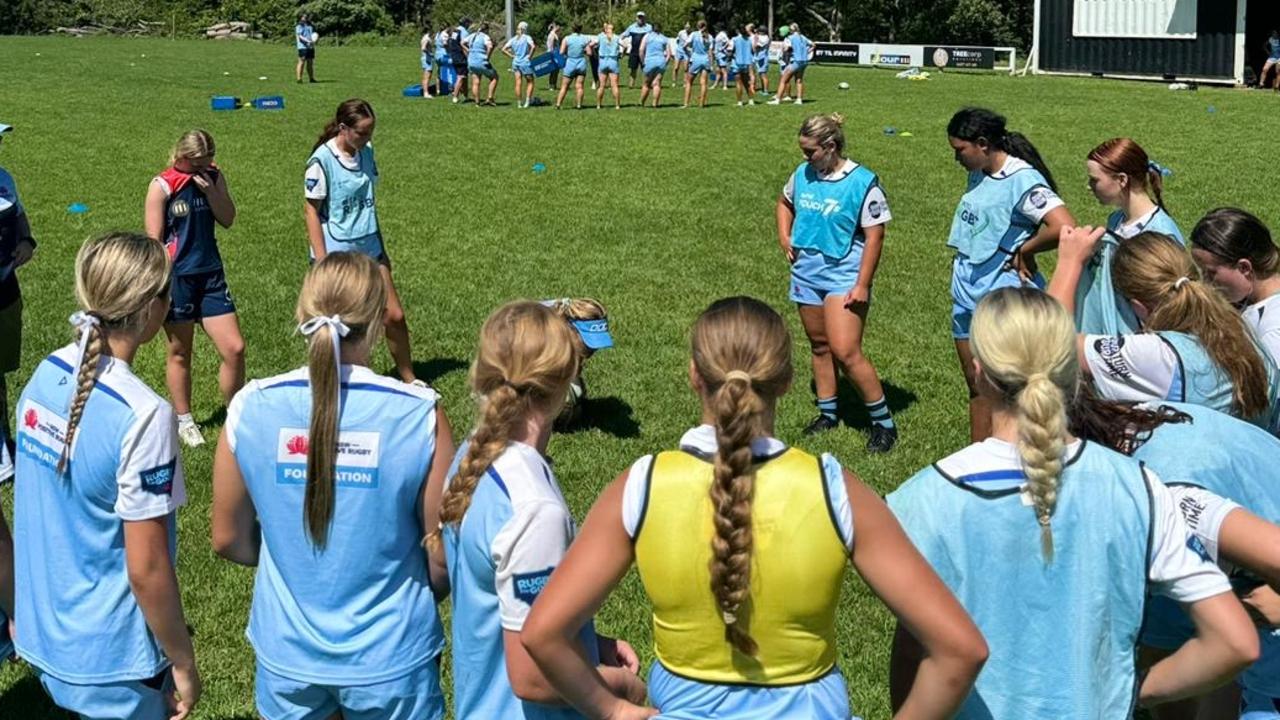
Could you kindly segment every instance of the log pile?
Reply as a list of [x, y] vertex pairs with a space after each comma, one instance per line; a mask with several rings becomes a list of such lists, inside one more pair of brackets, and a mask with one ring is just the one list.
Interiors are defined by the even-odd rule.
[[252, 31], [251, 23], [237, 21], [215, 24], [205, 29], [205, 36], [210, 39], [222, 40], [235, 39], [261, 39], [263, 34]]

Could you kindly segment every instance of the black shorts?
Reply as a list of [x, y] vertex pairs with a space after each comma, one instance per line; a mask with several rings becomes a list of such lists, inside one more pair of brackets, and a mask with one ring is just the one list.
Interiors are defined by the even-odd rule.
[[466, 61], [460, 62], [452, 62], [455, 73], [458, 77], [466, 77], [469, 73], [469, 69]]
[[192, 322], [236, 312], [235, 305], [227, 285], [223, 269], [191, 275], [177, 275], [172, 278], [171, 289], [171, 303], [167, 323]]
[[634, 71], [638, 69], [642, 64], [640, 56], [638, 52], [634, 52], [629, 55], [628, 66], [629, 70]]
[[299, 59], [314, 59], [315, 55], [315, 51], [314, 47], [309, 47], [307, 48], [301, 48], [297, 50], [298, 55]]

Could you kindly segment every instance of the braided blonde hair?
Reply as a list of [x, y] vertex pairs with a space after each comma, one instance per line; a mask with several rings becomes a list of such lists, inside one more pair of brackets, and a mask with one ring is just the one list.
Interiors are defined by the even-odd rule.
[[427, 537], [428, 548], [440, 552], [440, 527], [461, 523], [479, 480], [507, 446], [518, 425], [537, 410], [553, 418], [565, 399], [569, 384], [577, 374], [579, 359], [573, 343], [575, 333], [554, 310], [537, 302], [517, 301], [501, 306], [482, 325], [477, 355], [470, 372], [470, 385], [480, 400], [480, 415], [456, 474], [444, 492], [440, 514], [440, 526]]
[[725, 625], [725, 640], [741, 653], [754, 657], [758, 649], [740, 609], [749, 598], [753, 536], [752, 507], [756, 471], [749, 442], [765, 433], [762, 418], [789, 386], [792, 378], [791, 338], [781, 317], [770, 306], [749, 297], [734, 297], [716, 301], [699, 317], [693, 329], [692, 354], [694, 368], [706, 391], [715, 426], [717, 445], [710, 496], [714, 511], [714, 534], [711, 541], [710, 584]]
[[66, 470], [75, 436], [88, 400], [97, 380], [100, 362], [108, 335], [114, 332], [141, 334], [150, 322], [153, 299], [169, 297], [170, 261], [162, 245], [142, 234], [130, 232], [113, 232], [84, 241], [78, 252], [75, 263], [75, 290], [78, 303], [83, 312], [96, 320], [98, 324], [87, 324], [77, 331], [75, 340], [79, 343], [81, 332], [89, 334], [76, 374], [76, 387], [70, 403], [65, 441], [57, 466], [58, 475], [62, 475]]
[[1041, 530], [1042, 555], [1050, 563], [1053, 558], [1052, 516], [1055, 508], [1068, 435], [1066, 406], [1076, 395], [1080, 384], [1074, 321], [1055, 300], [1038, 290], [1023, 288], [1006, 288], [990, 293], [979, 304], [972, 321], [971, 348], [981, 367], [983, 378], [1002, 393], [1004, 403], [1016, 411], [1018, 438], [1017, 447], [1027, 481], [1026, 490], [1032, 501]]
[[[334, 510], [336, 477], [335, 473], [340, 422], [338, 363], [334, 358], [333, 327], [323, 326], [308, 337], [308, 372], [311, 394], [303, 523], [315, 546], [325, 548]], [[312, 267], [305, 277], [296, 307], [296, 318], [300, 324], [312, 318], [338, 316], [350, 330], [341, 342], [345, 344], [372, 344], [380, 334], [386, 299], [386, 289], [377, 262], [363, 253], [333, 252]]]

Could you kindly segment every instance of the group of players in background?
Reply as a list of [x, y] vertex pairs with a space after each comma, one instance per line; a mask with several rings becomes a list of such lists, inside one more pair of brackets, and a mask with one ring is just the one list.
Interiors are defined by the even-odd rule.
[[[607, 21], [597, 34], [585, 34], [580, 23], [573, 24], [566, 36], [555, 22], [550, 25], [542, 49], [554, 59], [547, 88], [556, 94], [554, 105], [559, 110], [572, 91], [575, 108], [582, 108], [588, 75], [598, 109], [603, 107], [606, 91], [610, 91], [615, 109], [621, 109], [620, 78], [624, 57], [627, 65], [629, 88], [634, 88], [639, 74], [641, 93], [639, 104], [659, 107], [664, 86], [675, 88], [684, 83], [683, 107], [706, 106], [708, 88], [735, 86], [738, 106], [755, 105], [757, 93], [770, 93], [769, 63], [773, 41], [765, 27], [747, 23], [731, 33], [722, 29], [713, 36], [705, 21], [685, 24], [673, 37], [666, 35], [640, 11], [634, 23], [619, 35]], [[491, 61], [496, 50], [511, 58], [516, 106], [525, 109], [534, 103], [537, 78], [533, 64], [540, 47], [523, 21], [516, 26], [515, 34], [499, 47], [485, 22], [474, 26], [470, 18], [463, 18], [457, 26], [424, 33], [420, 42], [423, 98], [442, 96], [447, 92], [453, 103], [471, 100], [478, 105], [495, 106], [499, 75]], [[785, 101], [803, 104], [805, 70], [813, 55], [813, 45], [796, 24], [782, 27], [778, 61], [781, 71], [776, 92], [767, 102], [775, 105]]]
[[[188, 404], [193, 324], [215, 337], [226, 416], [213, 461], [212, 549], [231, 562], [257, 567], [247, 633], [256, 655], [256, 709], [264, 718], [443, 718], [440, 657], [450, 651], [456, 718], [850, 718], [849, 691], [838, 665], [837, 607], [851, 565], [899, 621], [891, 658], [891, 703], [900, 718], [1130, 717], [1140, 703], [1164, 720], [1201, 707], [1252, 720], [1280, 718], [1280, 438], [1280, 250], [1261, 221], [1239, 208], [1214, 209], [1185, 236], [1164, 205], [1162, 170], [1133, 139], [1114, 137], [1091, 150], [1076, 175], [1112, 213], [1100, 227], [1078, 224], [1035, 146], [992, 111], [965, 107], [949, 120], [946, 139], [967, 180], [952, 219], [951, 331], [968, 392], [972, 444], [923, 469], [883, 499], [831, 454], [811, 455], [776, 437], [775, 412], [793, 384], [792, 339], [781, 314], [757, 299], [731, 296], [711, 304], [692, 322], [687, 382], [702, 408], [676, 449], [640, 457], [602, 490], [579, 535], [546, 453], [558, 417], [584, 397], [583, 363], [613, 342], [602, 305], [586, 300], [513, 301], [495, 309], [481, 327], [468, 381], [478, 403], [475, 425], [458, 448], [437, 392], [413, 376], [408, 330], [377, 211], [374, 108], [357, 98], [342, 103], [314, 142], [300, 178], [311, 266], [297, 300], [298, 368], [245, 383], [243, 342], [214, 232], [238, 215], [208, 132], [184, 133], [142, 202], [143, 233], [117, 232], [86, 240], [76, 257], [74, 339], [39, 362], [17, 403], [16, 463], [0, 457], [0, 478], [15, 477], [14, 534], [0, 521], [0, 609], [14, 619], [13, 647], [57, 704], [92, 719], [186, 717], [202, 690], [174, 566], [175, 514], [187, 499], [179, 443], [203, 444]], [[838, 114], [806, 118], [796, 138], [804, 160], [781, 186], [774, 209], [789, 292], [810, 345], [816, 412], [806, 435], [838, 429], [837, 372], [846, 374], [866, 405], [869, 453], [892, 451], [900, 433], [862, 341], [891, 214], [880, 176], [851, 157]], [[14, 270], [32, 259], [36, 242], [11, 176], [0, 170], [0, 323], [20, 339], [21, 302]], [[641, 681], [639, 655], [625, 640], [598, 635], [592, 618], [634, 564], [653, 612], [655, 662]], [[165, 331], [170, 402], [147, 387], [131, 367], [139, 346]], [[373, 345], [385, 334], [399, 379], [369, 369]], [[1037, 271], [1036, 255], [1057, 248], [1059, 264], [1050, 283]], [[437, 605], [452, 602], [448, 643]]]

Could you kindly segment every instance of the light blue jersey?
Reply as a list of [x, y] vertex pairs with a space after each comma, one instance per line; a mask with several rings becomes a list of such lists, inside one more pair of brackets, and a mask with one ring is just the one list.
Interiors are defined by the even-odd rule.
[[710, 71], [710, 48], [711, 42], [709, 37], [700, 32], [690, 34], [689, 41], [689, 64], [688, 75], [695, 76]]
[[[1026, 480], [1015, 446], [993, 439], [969, 447], [920, 472], [888, 497], [888, 503], [912, 541], [972, 616], [990, 647], [990, 657], [957, 717], [962, 719], [1047, 718], [1122, 718], [1131, 716], [1136, 698], [1135, 651], [1150, 579], [1162, 591], [1189, 603], [1230, 589], [1225, 579], [1209, 560], [1187, 548], [1192, 537], [1175, 509], [1168, 489], [1148, 477], [1139, 462], [1092, 443], [1078, 442], [1068, 446], [1051, 524], [1055, 557], [1049, 564], [1041, 554], [1041, 529], [1021, 490]], [[1201, 574], [1204, 582], [1167, 581]]]
[[[530, 446], [512, 442], [479, 480], [461, 524], [445, 526], [443, 533], [452, 591], [452, 642], [455, 718], [575, 719], [583, 717], [571, 708], [548, 706], [517, 699], [508, 678], [503, 645], [503, 631], [520, 632], [535, 599], [567, 550], [577, 529], [546, 459]], [[581, 634], [591, 665], [598, 665], [598, 647], [593, 625], [589, 622]], [[450, 482], [468, 448], [463, 444], [450, 472]]]
[[[1171, 331], [1157, 331], [1157, 335], [1177, 354], [1179, 369], [1165, 399], [1207, 407], [1223, 413], [1233, 414], [1234, 387], [1230, 379], [1211, 357], [1199, 339], [1189, 334]], [[1275, 434], [1280, 434], [1280, 423], [1277, 419], [1280, 394], [1280, 373], [1267, 355], [1259, 348], [1258, 353], [1266, 367], [1269, 387], [1270, 408], [1257, 418], [1241, 418], [1247, 421], [1260, 426]]]
[[491, 48], [492, 42], [491, 38], [485, 32], [475, 32], [466, 40], [469, 42], [468, 67], [486, 67], [489, 63], [489, 52]]
[[566, 59], [583, 59], [586, 55], [586, 50], [591, 42], [591, 37], [580, 33], [572, 33], [564, 39], [565, 53]]
[[[967, 339], [973, 311], [984, 296], [1001, 287], [1018, 287], [1024, 284], [1016, 271], [1009, 264], [1010, 257], [1034, 234], [1046, 215], [1063, 204], [1041, 173], [1019, 158], [1010, 156], [1003, 167], [992, 176], [982, 172], [969, 173], [967, 189], [956, 209], [947, 245], [956, 251], [953, 267], [952, 288], [953, 310], [952, 314], [953, 336], [957, 339]], [[1036, 277], [1033, 284], [1043, 287], [1043, 278]]]
[[[1269, 522], [1280, 523], [1280, 467], [1276, 461], [1280, 456], [1280, 442], [1265, 431], [1250, 424], [1201, 406], [1176, 403], [1164, 404], [1192, 417], [1191, 422], [1162, 424], [1133, 452], [1133, 457], [1147, 464], [1173, 489], [1188, 486], [1202, 488], [1233, 502]], [[1194, 626], [1178, 604], [1166, 598], [1156, 596], [1150, 602], [1142, 636], [1143, 644], [1166, 649], [1176, 649], [1195, 634]], [[1280, 698], [1280, 630], [1259, 629], [1262, 656], [1239, 678], [1242, 687], [1274, 698]], [[1180, 504], [1191, 528], [1203, 536], [1207, 530], [1198, 524], [1205, 509], [1194, 499], [1183, 499]], [[1217, 546], [1217, 537], [1204, 537], [1205, 546]]]
[[532, 38], [526, 35], [518, 35], [510, 41], [510, 48], [514, 56], [514, 63], [528, 63], [531, 59], [533, 50], [535, 43]]
[[[313, 47], [313, 42], [308, 40], [314, 36], [314, 29], [310, 23], [300, 24], [295, 26], [295, 41], [296, 49], [302, 50]], [[302, 39], [307, 37], [308, 41]]]
[[[805, 304], [820, 304], [827, 293], [848, 292], [858, 281], [867, 227], [886, 224], [891, 218], [886, 198], [873, 171], [846, 159], [843, 166], [827, 177], [822, 176], [807, 162], [800, 165], [792, 175], [783, 191], [783, 199], [791, 204], [795, 219], [792, 226], [791, 243], [796, 256], [791, 268], [792, 300]], [[814, 294], [819, 295], [816, 302], [809, 302]]]
[[732, 41], [733, 53], [733, 62], [740, 72], [748, 70], [752, 64], [753, 58], [753, 51], [751, 37], [740, 35], [735, 35]]
[[669, 41], [667, 37], [655, 31], [645, 36], [645, 53], [643, 58], [644, 72], [648, 74], [665, 71], [667, 61], [666, 57]]
[[307, 162], [306, 195], [309, 199], [324, 199], [320, 215], [327, 252], [355, 251], [379, 258], [384, 255], [375, 203], [375, 191], [379, 176], [371, 142], [358, 152], [350, 166], [340, 156], [333, 139], [316, 148]]
[[610, 59], [617, 60], [620, 53], [620, 36], [616, 35], [610, 36], [602, 32], [596, 36], [595, 40], [597, 47], [598, 56], [600, 60]]
[[1079, 333], [1114, 335], [1139, 332], [1140, 325], [1128, 301], [1115, 287], [1112, 273], [1114, 254], [1120, 243], [1142, 232], [1150, 231], [1169, 235], [1185, 246], [1183, 235], [1169, 214], [1162, 208], [1157, 207], [1150, 215], [1126, 225], [1122, 210], [1112, 213], [1107, 222], [1108, 233], [1104, 235], [1097, 250], [1084, 269], [1076, 293], [1075, 317]]
[[176, 509], [186, 502], [183, 475], [178, 453], [176, 420], [171, 406], [135, 376], [127, 363], [105, 356], [100, 359], [98, 380], [87, 400], [73, 444], [68, 472], [60, 476], [55, 470], [65, 442], [67, 412], [76, 383], [77, 347], [68, 345], [49, 356], [36, 367], [17, 404], [17, 446], [14, 519], [17, 653], [40, 671], [68, 683], [91, 687], [153, 678], [170, 665], [147, 625], [129, 582], [124, 539], [125, 522], [160, 519], [168, 525], [171, 558], [176, 559]]
[[262, 542], [247, 633], [259, 663], [274, 674], [297, 681], [332, 686], [371, 685], [408, 675], [431, 662], [444, 650], [443, 630], [428, 581], [427, 559], [422, 547], [421, 496], [435, 445], [437, 393], [389, 379], [360, 366], [344, 365], [334, 508], [326, 547], [316, 548], [303, 523], [311, 397], [307, 368], [247, 384], [234, 398], [228, 410], [225, 431], [261, 525]]
[[797, 32], [790, 35], [788, 40], [791, 50], [791, 62], [793, 65], [800, 66], [806, 65], [811, 59], [813, 43], [810, 40]]

